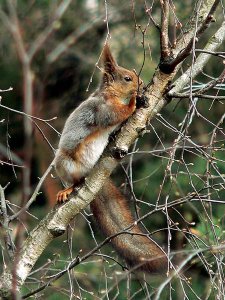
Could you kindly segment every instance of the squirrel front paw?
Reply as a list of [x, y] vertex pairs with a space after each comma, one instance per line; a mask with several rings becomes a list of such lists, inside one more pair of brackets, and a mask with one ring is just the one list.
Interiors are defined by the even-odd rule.
[[63, 203], [67, 201], [69, 196], [73, 191], [74, 190], [74, 186], [72, 186], [70, 187], [65, 189], [58, 192], [57, 195], [57, 203]]
[[143, 95], [138, 95], [136, 98], [136, 107], [137, 109], [142, 108], [148, 108], [149, 106], [148, 98], [144, 95], [142, 94]]
[[115, 157], [117, 159], [121, 159], [125, 156], [127, 155], [128, 151], [128, 149], [126, 148], [113, 147], [112, 152], [113, 157]]

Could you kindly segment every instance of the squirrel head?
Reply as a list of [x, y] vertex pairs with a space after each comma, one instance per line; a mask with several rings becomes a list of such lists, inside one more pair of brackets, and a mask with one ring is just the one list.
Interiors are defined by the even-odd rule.
[[118, 66], [117, 62], [115, 60], [112, 55], [109, 47], [107, 43], [104, 47], [103, 52], [102, 59], [104, 67], [103, 72], [103, 74], [101, 86], [109, 91], [111, 90], [111, 92], [120, 97], [125, 99], [135, 94], [142, 83], [142, 81], [136, 73], [135, 71], [126, 69], [122, 67]]

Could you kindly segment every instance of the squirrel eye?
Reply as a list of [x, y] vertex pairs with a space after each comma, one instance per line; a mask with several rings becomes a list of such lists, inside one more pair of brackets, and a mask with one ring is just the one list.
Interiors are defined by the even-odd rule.
[[126, 76], [124, 77], [125, 81], [130, 82], [128, 81], [132, 81], [132, 78], [130, 76]]

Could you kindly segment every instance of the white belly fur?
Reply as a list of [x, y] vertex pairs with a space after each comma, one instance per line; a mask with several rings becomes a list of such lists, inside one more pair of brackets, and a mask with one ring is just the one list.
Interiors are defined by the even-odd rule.
[[88, 143], [85, 147], [84, 151], [82, 154], [85, 168], [87, 173], [91, 170], [96, 163], [100, 157], [104, 150], [108, 142], [109, 134], [112, 132], [110, 131], [103, 133], [98, 137], [97, 137], [92, 141]]
[[57, 150], [54, 164], [56, 168], [57, 173], [62, 180], [63, 180], [66, 185], [70, 185], [74, 183], [74, 179], [78, 179], [87, 176], [90, 171], [99, 159], [105, 148], [108, 143], [108, 139], [110, 134], [116, 127], [112, 127], [105, 131], [101, 131], [100, 135], [95, 137], [95, 139], [91, 140], [86, 144], [82, 147], [81, 156], [78, 162], [74, 160], [69, 156], [64, 153], [59, 149]]

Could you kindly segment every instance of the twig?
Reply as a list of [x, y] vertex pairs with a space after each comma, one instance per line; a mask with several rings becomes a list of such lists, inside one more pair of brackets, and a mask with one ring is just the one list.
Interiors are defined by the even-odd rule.
[[225, 58], [225, 52], [219, 52], [209, 51], [202, 49], [195, 49], [195, 52], [205, 53], [208, 54], [223, 58], [224, 60]]
[[159, 300], [161, 295], [162, 291], [167, 284], [173, 279], [173, 277], [177, 276], [179, 273], [188, 262], [192, 260], [192, 258], [203, 252], [210, 251], [217, 251], [224, 250], [225, 246], [217, 246], [215, 247], [207, 247], [203, 249], [194, 250], [193, 252], [189, 254], [187, 258], [183, 260], [174, 272], [158, 287], [157, 292], [154, 298], [154, 300]]
[[207, 63], [211, 56], [212, 55], [210, 55], [212, 51], [214, 51], [222, 44], [225, 39], [225, 20], [215, 34], [210, 40], [202, 51], [206, 52], [210, 52], [210, 53], [203, 53], [198, 56], [191, 70], [191, 67], [174, 82], [174, 86], [168, 93], [169, 96], [176, 93], [181, 91], [188, 83], [190, 80], [190, 76], [196, 77], [202, 70], [203, 68]]
[[164, 61], [168, 57], [170, 56], [169, 39], [168, 33], [169, 15], [169, 4], [168, 0], [160, 0], [161, 10], [161, 29], [160, 36], [161, 54], [161, 60]]
[[[14, 166], [19, 167], [24, 167], [23, 165], [24, 163], [22, 159], [16, 154], [13, 152], [11, 152], [11, 155], [10, 160], [13, 162], [9, 164], [11, 165], [13, 163]], [[7, 157], [8, 150], [7, 147], [0, 143], [0, 154], [6, 157]], [[3, 162], [6, 163], [8, 162]]]
[[[17, 267], [17, 274], [19, 282], [19, 285], [23, 284], [31, 269], [43, 250], [53, 238], [64, 233], [68, 224], [72, 218], [88, 205], [94, 196], [102, 186], [106, 177], [109, 176], [113, 169], [118, 165], [118, 161], [109, 154], [107, 149], [98, 163], [87, 178], [84, 186], [79, 190], [78, 195], [62, 206], [49, 213], [30, 234], [23, 247], [21, 253]], [[124, 126], [122, 130], [118, 135], [115, 144], [121, 150], [123, 145], [127, 149], [137, 137], [139, 132], [147, 127], [146, 125], [166, 103], [165, 99], [162, 98], [170, 81], [173, 79], [176, 72], [173, 74], [165, 74], [157, 70], [154, 75], [151, 87], [151, 89], [147, 91], [147, 96], [150, 101], [150, 107], [146, 109], [141, 109], [135, 112], [135, 113]], [[9, 273], [5, 272], [2, 277], [1, 285], [4, 286], [5, 274], [10, 278]], [[157, 211], [154, 210], [144, 217], [146, 217]], [[200, 200], [198, 193], [196, 199]], [[189, 195], [189, 201], [191, 197], [193, 197]], [[165, 204], [162, 208], [165, 209]], [[166, 206], [169, 207], [170, 203]]]
[[157, 23], [156, 22], [153, 17], [152, 14], [152, 6], [149, 8], [147, 4], [146, 0], [145, 1], [145, 12], [148, 14], [149, 18], [155, 27], [160, 33], [161, 31], [161, 29], [159, 24]]
[[[225, 96], [211, 95], [205, 95], [204, 93], [208, 91], [210, 89], [214, 87], [218, 84], [222, 84], [224, 82], [225, 78], [225, 69], [224, 69], [217, 79], [214, 80], [205, 85], [204, 87], [191, 94], [192, 97], [203, 98], [208, 99], [221, 100], [225, 100]], [[172, 94], [170, 91], [169, 96], [175, 98], [190, 98], [190, 94], [189, 93], [185, 94], [186, 93], [182, 93]]]
[[[211, 95], [205, 95], [203, 94], [201, 95], [197, 93], [192, 93], [192, 97], [207, 99], [214, 100], [225, 100], [225, 96]], [[174, 98], [183, 98], [190, 99], [190, 94], [178, 93], [172, 95], [169, 97]]]
[[53, 167], [52, 163], [51, 163], [43, 175], [40, 179], [31, 197], [27, 203], [16, 213], [8, 218], [10, 222], [17, 218], [21, 213], [27, 210], [34, 201], [35, 201], [39, 191], [45, 179], [50, 172]]
[[224, 69], [217, 79], [214, 80], [205, 85], [202, 89], [200, 89], [194, 93], [196, 94], [194, 95], [202, 95], [210, 89], [214, 87], [218, 84], [222, 84], [224, 82], [225, 78], [225, 69]]
[[28, 118], [34, 119], [42, 122], [46, 124], [47, 125], [56, 132], [59, 136], [61, 135], [60, 132], [57, 131], [49, 122], [57, 119], [57, 117], [54, 117], [50, 119], [43, 119], [29, 114], [22, 111], [17, 110], [4, 105], [0, 103], [0, 107], [1, 107], [10, 111], [13, 112], [20, 114]]
[[0, 89], [0, 92], [6, 92], [14, 90], [12, 89], [14, 88], [10, 87], [7, 89]]

